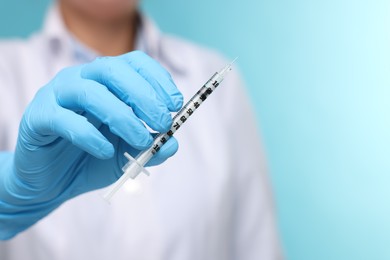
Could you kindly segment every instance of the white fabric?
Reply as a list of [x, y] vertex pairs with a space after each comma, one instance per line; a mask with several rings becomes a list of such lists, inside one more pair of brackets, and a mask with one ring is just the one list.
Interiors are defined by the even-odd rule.
[[[38, 259], [36, 260], [85, 259], [189, 260], [246, 259], [280, 259], [280, 247], [276, 231], [272, 200], [265, 163], [252, 113], [237, 73], [232, 72], [214, 94], [176, 135], [180, 146], [178, 153], [164, 164], [150, 169], [151, 177], [140, 176], [116, 196], [112, 204], [108, 205], [98, 196], [102, 191], [91, 192], [72, 199], [32, 227], [9, 241], [0, 242], [0, 260]], [[13, 150], [16, 141], [19, 121], [25, 108], [37, 90], [51, 79], [61, 68], [90, 60], [95, 56], [94, 52], [73, 40], [63, 24], [58, 10], [56, 6], [50, 10], [44, 30], [26, 41], [16, 40], [0, 42], [0, 150]], [[162, 35], [149, 20], [143, 18], [137, 38], [137, 47], [156, 59], [169, 70], [187, 100], [213, 73], [223, 67], [227, 62], [212, 52], [171, 36]]]

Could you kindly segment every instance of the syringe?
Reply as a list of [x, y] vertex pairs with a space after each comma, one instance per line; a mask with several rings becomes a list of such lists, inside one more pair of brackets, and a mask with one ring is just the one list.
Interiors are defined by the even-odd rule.
[[162, 133], [157, 135], [151, 147], [148, 149], [142, 152], [135, 158], [127, 153], [124, 154], [129, 161], [124, 165], [122, 169], [124, 173], [113, 185], [107, 193], [102, 197], [109, 202], [114, 195], [124, 184], [129, 178], [134, 179], [143, 171], [146, 175], [150, 175], [148, 171], [144, 167], [147, 162], [153, 157], [168, 140], [187, 120], [199, 107], [224, 79], [226, 73], [232, 69], [232, 65], [237, 58], [224, 67], [220, 72], [216, 72], [200, 89], [182, 108], [173, 118], [173, 123], [170, 129], [167, 133]]

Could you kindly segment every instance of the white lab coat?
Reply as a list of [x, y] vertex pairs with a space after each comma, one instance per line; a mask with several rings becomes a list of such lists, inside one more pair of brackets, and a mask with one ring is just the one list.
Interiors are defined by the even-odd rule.
[[[115, 197], [112, 205], [107, 205], [99, 196], [103, 191], [94, 191], [75, 198], [65, 203], [47, 217], [9, 241], [0, 242], [0, 260], [9, 260], [112, 259], [156, 260], [160, 259], [179, 260], [229, 260], [280, 259], [280, 247], [277, 236], [273, 204], [263, 151], [260, 146], [253, 115], [237, 73], [233, 71], [215, 92], [176, 135], [180, 147], [178, 153], [164, 164], [150, 169], [151, 177], [140, 176]], [[0, 42], [0, 150], [13, 150], [16, 142], [19, 122], [26, 106], [39, 88], [49, 81], [62, 68], [91, 60], [96, 55], [73, 39], [66, 30], [56, 6], [50, 10], [43, 30], [26, 41], [18, 40]], [[171, 36], [162, 35], [148, 19], [143, 18], [137, 37], [137, 49], [141, 49], [157, 60], [170, 71], [186, 100], [216, 71], [223, 67], [226, 62], [213, 52]]]

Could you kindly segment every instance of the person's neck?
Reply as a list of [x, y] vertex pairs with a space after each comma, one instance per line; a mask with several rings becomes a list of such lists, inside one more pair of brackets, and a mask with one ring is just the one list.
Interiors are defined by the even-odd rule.
[[108, 56], [116, 56], [134, 50], [134, 46], [137, 22], [137, 12], [127, 17], [113, 21], [100, 21], [87, 16], [84, 14], [79, 12], [64, 4], [60, 4], [60, 9], [66, 26], [69, 31], [81, 42], [98, 53], [99, 55]]

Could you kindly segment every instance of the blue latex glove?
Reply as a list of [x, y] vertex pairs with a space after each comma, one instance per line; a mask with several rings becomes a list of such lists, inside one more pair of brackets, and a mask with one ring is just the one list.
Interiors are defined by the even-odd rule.
[[[122, 174], [121, 168], [127, 161], [123, 155], [125, 151], [135, 156], [152, 144], [153, 138], [142, 122], [143, 121], [151, 128], [159, 132], [168, 132], [172, 122], [170, 111], [178, 111], [183, 104], [183, 97], [176, 87], [170, 75], [154, 60], [142, 52], [132, 52], [121, 56], [99, 58], [88, 64], [64, 69], [48, 84], [39, 90], [34, 99], [26, 110], [20, 125], [16, 153], [2, 153], [0, 159], [1, 166], [0, 179], [0, 239], [6, 239], [27, 228], [46, 215], [65, 201], [79, 194], [106, 186], [117, 180]], [[150, 162], [149, 165], [159, 164], [176, 152], [178, 145], [176, 139], [172, 138]]]

